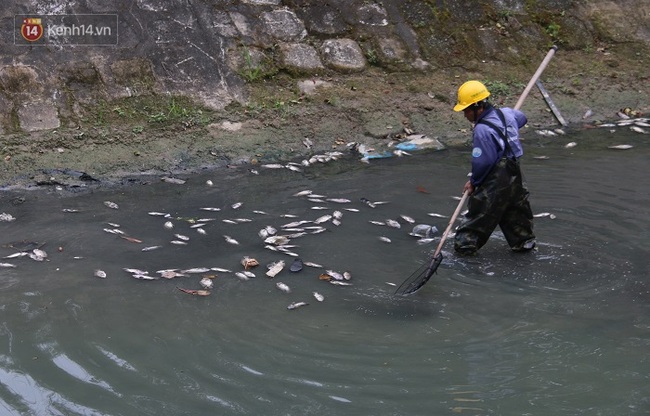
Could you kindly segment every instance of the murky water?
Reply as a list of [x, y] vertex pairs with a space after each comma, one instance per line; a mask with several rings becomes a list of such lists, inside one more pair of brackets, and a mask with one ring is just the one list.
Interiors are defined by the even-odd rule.
[[[476, 258], [456, 258], [448, 240], [439, 272], [415, 296], [394, 298], [394, 288], [425, 262], [437, 242], [421, 247], [409, 233], [413, 225], [403, 223], [401, 230], [369, 223], [406, 215], [444, 230], [447, 219], [432, 217], [428, 213], [452, 214], [467, 174], [469, 154], [443, 152], [371, 162], [341, 161], [315, 167], [302, 174], [284, 170], [262, 170], [259, 176], [243, 170], [213, 172], [190, 178], [185, 185], [163, 183], [62, 197], [53, 192], [25, 192], [23, 205], [8, 203], [16, 194], [4, 193], [0, 211], [12, 214], [17, 220], [0, 223], [0, 244], [24, 240], [42, 243], [48, 259], [40, 262], [26, 257], [1, 259], [18, 267], [0, 269], [0, 414], [31, 415], [347, 415], [502, 414], [541, 415], [638, 415], [650, 413], [650, 280], [648, 273], [650, 215], [649, 136], [621, 130], [616, 133], [590, 130], [528, 144], [523, 167], [532, 195], [533, 211], [555, 214], [535, 220], [539, 249], [529, 254], [512, 254], [498, 232]], [[306, 267], [296, 274], [286, 270], [295, 257], [265, 249], [257, 231], [267, 225], [280, 226], [292, 221], [316, 219], [337, 209], [344, 213], [339, 227], [326, 222], [327, 231], [294, 239], [300, 259], [322, 264], [326, 269], [351, 272], [353, 286], [335, 286], [317, 278], [325, 270]], [[245, 255], [258, 259], [257, 277], [244, 282], [232, 273], [218, 272], [210, 297], [191, 296], [176, 288], [199, 289], [200, 274], [168, 280], [136, 280], [122, 268], [140, 268], [154, 275], [160, 269], [204, 267], [241, 271], [240, 259]], [[293, 194], [306, 189], [333, 198], [350, 198], [351, 203], [314, 203]], [[288, 265], [274, 280], [263, 276], [267, 264], [284, 259]], [[189, 219], [207, 218], [204, 236], [191, 227]], [[612, 151], [606, 145], [632, 143], [634, 150]], [[361, 197], [389, 203], [372, 208], [359, 201]], [[173, 245], [174, 233], [188, 236], [187, 245]], [[104, 231], [117, 227], [138, 243]], [[286, 307], [296, 300], [310, 303], [294, 311]], [[275, 287], [279, 280], [293, 289], [288, 295]], [[245, 218], [252, 221], [229, 225], [221, 220]], [[169, 213], [174, 219], [148, 215], [150, 211]], [[109, 275], [105, 280], [92, 275], [99, 268]], [[324, 303], [312, 298], [313, 290], [325, 296]], [[239, 245], [227, 244], [223, 235], [239, 240]], [[4, 247], [0, 252], [5, 257], [18, 250]], [[104, 200], [119, 204], [117, 211], [104, 205]], [[163, 247], [143, 253], [142, 248], [156, 245]], [[222, 208], [218, 213], [199, 209], [208, 207]], [[170, 231], [162, 225], [168, 220], [175, 225]], [[579, 146], [563, 148], [571, 140]]]

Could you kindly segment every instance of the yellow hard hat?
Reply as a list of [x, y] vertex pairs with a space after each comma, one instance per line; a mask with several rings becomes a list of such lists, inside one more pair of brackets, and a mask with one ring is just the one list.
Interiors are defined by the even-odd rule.
[[453, 109], [458, 112], [463, 110], [469, 106], [487, 98], [490, 94], [485, 85], [480, 82], [475, 80], [471, 80], [466, 82], [459, 87], [458, 94], [458, 102]]

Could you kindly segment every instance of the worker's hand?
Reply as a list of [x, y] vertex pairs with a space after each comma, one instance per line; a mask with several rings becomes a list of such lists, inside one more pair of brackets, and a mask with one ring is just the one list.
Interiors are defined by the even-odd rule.
[[472, 185], [470, 180], [468, 180], [465, 185], [463, 189], [463, 193], [467, 192], [469, 196], [470, 195], [474, 192], [474, 186]]

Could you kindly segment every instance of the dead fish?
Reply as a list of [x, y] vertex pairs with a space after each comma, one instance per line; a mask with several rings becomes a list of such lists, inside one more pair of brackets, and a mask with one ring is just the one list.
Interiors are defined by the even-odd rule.
[[306, 266], [316, 268], [323, 268], [323, 266], [319, 264], [311, 262], [303, 262], [303, 265]]
[[635, 125], [634, 126], [630, 126], [630, 130], [631, 130], [638, 133], [644, 134], [648, 134], [648, 131], [647, 131], [642, 128]]
[[227, 219], [222, 219], [222, 222], [230, 224], [237, 224], [237, 222], [233, 220]]
[[338, 219], [334, 218], [333, 220], [332, 218], [332, 224], [336, 226], [340, 226], [341, 225], [341, 221]]
[[313, 192], [310, 190], [302, 190], [304, 191], [300, 191], [294, 194], [292, 195], [296, 197], [305, 196], [310, 194]]
[[401, 229], [401, 224], [398, 223], [400, 222], [390, 219], [388, 219], [384, 222], [390, 227], [399, 229], [400, 227]]
[[105, 232], [118, 235], [119, 234], [124, 234], [124, 232], [118, 229], [114, 229], [104, 228], [103, 231], [105, 231]]
[[550, 159], [549, 157], [544, 155], [539, 155], [541, 156], [535, 156], [532, 158], [539, 160], [546, 160]]
[[186, 241], [178, 240], [173, 240], [169, 242], [174, 245], [187, 245], [188, 243]]
[[397, 284], [390, 282], [384, 282], [387, 284], [391, 286], [397, 286]]
[[256, 214], [263, 215], [270, 215], [267, 212], [259, 210], [253, 210], [252, 212]]
[[78, 213], [81, 211], [77, 209], [64, 208], [66, 209], [62, 209], [62, 212], [67, 213]]
[[211, 270], [210, 268], [203, 267], [199, 267], [197, 268], [193, 268], [181, 270], [181, 273], [195, 274], [198, 273], [205, 273]]
[[15, 253], [8, 255], [2, 258], [8, 259], [22, 257], [26, 256], [29, 254], [26, 252], [19, 252]]
[[132, 277], [136, 279], [143, 280], [156, 280], [159, 278], [156, 276], [151, 276], [147, 274], [133, 274]]
[[232, 210], [233, 209], [237, 209], [240, 208], [243, 204], [242, 202], [238, 202], [231, 205]]
[[141, 251], [145, 252], [155, 250], [160, 248], [163, 246], [155, 245], [157, 246], [152, 246], [144, 247]]
[[138, 269], [130, 268], [123, 268], [123, 270], [129, 273], [134, 274], [149, 274], [149, 272]]
[[608, 146], [609, 149], [623, 150], [627, 150], [633, 148], [634, 146], [626, 144], [621, 144], [623, 145], [618, 145]]
[[441, 214], [435, 213], [427, 213], [428, 216], [440, 218], [447, 218], [447, 216]]
[[315, 220], [314, 221], [315, 224], [318, 224], [323, 223], [329, 221], [332, 217], [332, 215], [331, 215], [327, 214], [329, 215], [324, 215], [320, 217]]
[[340, 211], [337, 210], [332, 213], [333, 218], [339, 220], [341, 219], [343, 215], [341, 211]]
[[384, 226], [387, 224], [384, 222], [372, 220], [369, 220], [369, 224], [370, 223], [375, 225]]
[[202, 228], [197, 228], [196, 230], [199, 234], [206, 235], [207, 235], [207, 232]]
[[284, 218], [296, 218], [299, 216], [292, 214], [281, 214], [280, 216]]
[[221, 208], [215, 207], [203, 207], [198, 209], [201, 209], [199, 210], [215, 212], [217, 211], [221, 211]]
[[28, 255], [32, 260], [39, 261], [44, 261], [48, 256], [46, 252], [42, 250], [38, 249], [35, 249], [30, 253]]
[[104, 205], [108, 207], [108, 208], [115, 209], [119, 209], [118, 203], [117, 205], [116, 203], [109, 201], [104, 201]]
[[256, 276], [253, 272], [245, 270], [240, 273], [242, 273], [249, 278], [255, 278]]
[[184, 235], [178, 234], [174, 234], [174, 236], [180, 240], [187, 241], [191, 240], [190, 239], [189, 237]]
[[369, 206], [372, 208], [375, 208], [376, 206], [376, 204], [367, 199], [368, 198], [363, 197], [359, 199], [361, 200], [360, 201]]
[[168, 229], [172, 229], [174, 226], [174, 224], [170, 221], [168, 221], [164, 223], [164, 228]]
[[415, 221], [412, 217], [404, 215], [400, 215], [401, 218], [408, 223], [412, 224], [416, 222]]
[[265, 229], [260, 229], [258, 232], [258, 236], [263, 239], [269, 238], [268, 237], [269, 235], [267, 230]]
[[350, 272], [349, 271], [345, 271], [343, 274], [343, 276], [344, 280], [348, 280], [347, 281], [351, 280], [352, 277]]
[[94, 276], [101, 278], [106, 278], [107, 276], [106, 272], [98, 269], [94, 271]]
[[436, 240], [435, 238], [421, 238], [416, 241], [416, 243], [419, 245], [425, 245], [430, 243]]
[[148, 215], [155, 216], [164, 216], [168, 215], [167, 213], [152, 211], [153, 212], [148, 212]]
[[578, 145], [577, 144], [576, 142], [570, 142], [568, 143], [563, 147], [568, 148], [572, 148]]
[[288, 164], [284, 167], [292, 171], [298, 172], [302, 172], [302, 169], [299, 167], [294, 165]]
[[269, 235], [275, 235], [277, 233], [277, 229], [272, 226], [268, 225], [265, 228], [265, 229]]
[[388, 201], [374, 201], [374, 205], [376, 206], [379, 205], [383, 205], [391, 203]]
[[[328, 207], [320, 206], [314, 206], [310, 208], [313, 210], [325, 210], [329, 209]], [[323, 202], [319, 200], [317, 201], [311, 201], [314, 202]]]
[[324, 297], [323, 295], [318, 292], [313, 292], [313, 295], [315, 299], [319, 302], [323, 302], [325, 298]]
[[551, 219], [555, 219], [556, 217], [557, 216], [553, 214], [548, 212], [541, 212], [543, 213], [534, 214], [533, 217], [537, 218], [548, 217]]
[[232, 219], [237, 223], [245, 223], [252, 222], [252, 219], [246, 218], [234, 218], [236, 219]]
[[326, 231], [328, 230], [324, 227], [319, 227], [315, 229], [314, 229], [309, 233], [313, 234], [318, 234]]
[[352, 283], [351, 283], [344, 281], [335, 280], [331, 280], [328, 282], [334, 285], [345, 286], [352, 286]]
[[208, 290], [212, 289], [214, 285], [212, 279], [211, 279], [207, 277], [203, 277], [199, 282], [200, 286], [204, 289]]
[[326, 200], [330, 202], [339, 203], [351, 203], [352, 201], [348, 199], [344, 198], [327, 198]]
[[360, 210], [355, 208], [343, 208], [346, 210], [352, 212], [360, 212]]
[[166, 279], [172, 279], [178, 277], [185, 277], [188, 275], [175, 271], [177, 270], [161, 270], [156, 272], [162, 275], [160, 276]]
[[304, 302], [295, 302], [288, 305], [287, 309], [289, 310], [293, 310], [301, 307], [304, 306], [308, 305], [308, 303]]
[[335, 271], [331, 270], [326, 270], [326, 274], [335, 279], [336, 280], [344, 280], [344, 276], [341, 274]]
[[165, 176], [164, 176], [160, 179], [164, 182], [174, 184], [179, 184], [179, 185], [187, 183], [186, 182], [186, 180]]
[[308, 149], [309, 149], [313, 146], [313, 142], [308, 138], [306, 138], [302, 140], [303, 145]]
[[282, 291], [286, 293], [291, 293], [291, 291], [290, 287], [286, 284], [281, 282], [277, 282], [276, 285], [277, 288]]
[[131, 237], [124, 235], [120, 235], [120, 239], [121, 238], [130, 242], [135, 243], [142, 243], [143, 241], [136, 238]]
[[269, 169], [280, 169], [284, 168], [284, 165], [277, 163], [271, 163], [269, 164], [265, 164], [261, 165], [261, 167]]
[[228, 269], [216, 267], [213, 267], [209, 270], [213, 271], [225, 273], [232, 273], [232, 271]]
[[200, 290], [186, 289], [178, 287], [177, 288], [178, 290], [185, 293], [197, 296], [206, 296], [210, 295], [211, 292], [208, 290]]
[[236, 276], [240, 279], [246, 281], [250, 279], [247, 275], [242, 272], [236, 272], [235, 275]]
[[0, 263], [0, 268], [15, 268], [18, 267], [14, 264], [10, 263]]
[[378, 239], [383, 242], [387, 243], [391, 243], [392, 241], [391, 242], [390, 238], [383, 236], [379, 236]]
[[226, 242], [233, 245], [239, 245], [239, 242], [231, 237], [226, 235], [223, 236]]
[[276, 262], [271, 264], [268, 271], [267, 270], [266, 274], [269, 278], [273, 278], [274, 277], [284, 268], [285, 264], [284, 260], [280, 260]]
[[281, 228], [288, 228], [299, 227], [299, 226], [307, 223], [311, 223], [313, 221], [303, 220], [301, 221], [297, 221], [288, 223], [281, 226]]
[[289, 238], [285, 236], [272, 236], [265, 239], [264, 242], [268, 244], [279, 245], [289, 244]]

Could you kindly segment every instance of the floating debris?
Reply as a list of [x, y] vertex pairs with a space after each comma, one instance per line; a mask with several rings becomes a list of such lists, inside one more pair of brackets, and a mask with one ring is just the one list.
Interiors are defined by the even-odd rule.
[[199, 282], [199, 283], [203, 289], [209, 290], [213, 288], [214, 285], [212, 279], [211, 279], [208, 277], [203, 277]]
[[268, 271], [267, 270], [266, 274], [269, 278], [273, 278], [284, 269], [285, 263], [283, 260], [281, 260], [271, 264]]
[[116, 203], [109, 201], [104, 201], [104, 205], [108, 207], [108, 208], [115, 209], [119, 209], [119, 205]]
[[259, 262], [255, 259], [248, 256], [244, 256], [241, 261], [241, 263], [245, 270], [255, 267], [259, 265]]
[[318, 292], [313, 292], [313, 295], [315, 299], [319, 302], [323, 302], [325, 299], [325, 297], [321, 294]]
[[107, 275], [105, 271], [98, 269], [94, 271], [94, 276], [97, 277], [104, 279], [108, 276]]
[[0, 268], [15, 268], [18, 267], [14, 264], [10, 263], [0, 263]]
[[165, 176], [164, 176], [160, 179], [164, 182], [174, 184], [179, 184], [179, 185], [187, 183], [186, 182], [186, 180]]
[[609, 149], [623, 150], [627, 150], [633, 148], [634, 146], [627, 144], [622, 144], [620, 145], [616, 145], [608, 146]]
[[178, 287], [177, 288], [178, 290], [184, 293], [185, 293], [197, 296], [206, 296], [210, 295], [211, 292], [208, 290], [198, 290], [186, 289]]

